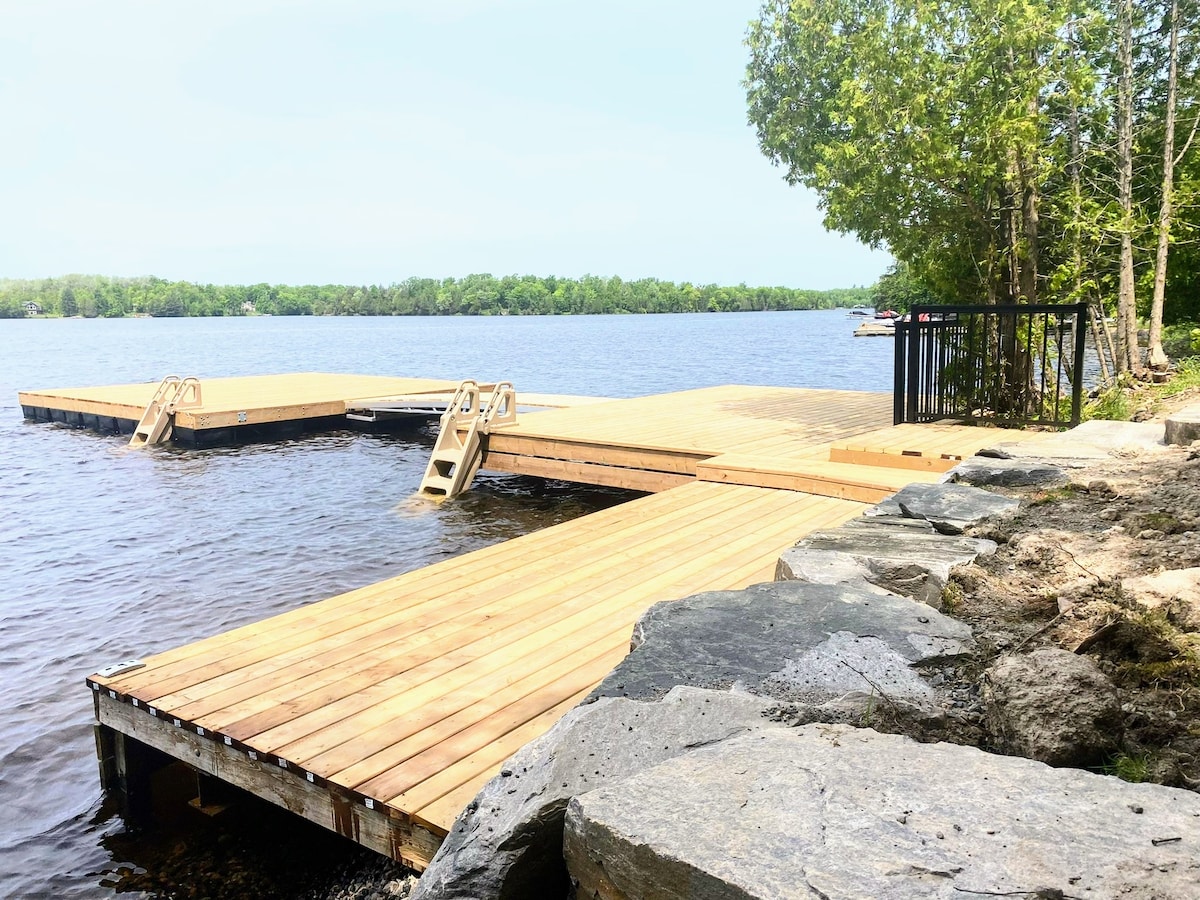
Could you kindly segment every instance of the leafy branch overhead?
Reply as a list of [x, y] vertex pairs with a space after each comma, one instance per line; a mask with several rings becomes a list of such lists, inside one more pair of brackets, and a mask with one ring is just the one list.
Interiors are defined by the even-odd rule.
[[[1200, 226], [1200, 164], [1188, 138], [1200, 112], [1195, 42], [1196, 0], [1000, 0], [769, 0], [750, 29], [746, 87], [751, 121], [764, 154], [783, 169], [785, 179], [817, 192], [828, 227], [889, 250], [933, 295], [965, 302], [1101, 302], [1115, 312], [1122, 286], [1128, 302], [1137, 289], [1143, 314], [1157, 301], [1169, 321], [1200, 317], [1200, 255], [1194, 245]], [[1136, 329], [1132, 310], [1124, 310], [1123, 325]], [[1157, 273], [1163, 288], [1150, 292]]]

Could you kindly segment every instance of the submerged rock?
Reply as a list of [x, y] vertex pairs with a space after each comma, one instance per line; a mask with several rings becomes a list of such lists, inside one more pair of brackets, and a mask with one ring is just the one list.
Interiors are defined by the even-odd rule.
[[618, 784], [573, 798], [566, 814], [565, 853], [578, 898], [681, 900], [703, 897], [780, 900], [821, 897], [884, 900], [952, 899], [972, 896], [1174, 898], [1193, 897], [1200, 882], [1200, 794], [1152, 785], [1133, 785], [1111, 778], [945, 744], [922, 744], [900, 736], [835, 725], [810, 725], [791, 731], [772, 731], [736, 738], [663, 763]]
[[1055, 766], [1086, 766], [1098, 764], [1117, 748], [1120, 738], [1122, 715], [1115, 687], [1090, 659], [1064, 650], [1045, 647], [1028, 654], [1003, 657], [988, 672], [985, 679], [986, 722], [994, 745], [1003, 752], [1036, 760]]

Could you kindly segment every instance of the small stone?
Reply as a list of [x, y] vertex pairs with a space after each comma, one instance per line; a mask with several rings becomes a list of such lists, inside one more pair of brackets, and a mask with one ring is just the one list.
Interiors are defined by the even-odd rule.
[[1146, 529], [1139, 532], [1137, 536], [1138, 540], [1155, 540], [1163, 538], [1166, 534], [1162, 531], [1157, 529]]
[[1047, 648], [1024, 655], [1009, 655], [998, 661], [987, 674], [985, 695], [988, 728], [997, 747], [1004, 752], [1037, 760], [1056, 766], [1085, 766], [1097, 764], [1115, 749], [1120, 739], [1122, 716], [1116, 688], [1090, 659], [1064, 650]]

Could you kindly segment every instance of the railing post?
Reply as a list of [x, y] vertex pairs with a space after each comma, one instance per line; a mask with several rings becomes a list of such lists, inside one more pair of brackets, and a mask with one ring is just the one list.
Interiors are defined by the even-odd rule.
[[910, 309], [909, 334], [906, 344], [906, 362], [907, 366], [906, 381], [906, 401], [905, 422], [918, 422], [918, 394], [921, 389], [920, 378], [920, 360], [922, 336], [919, 319], [924, 307], [914, 307]]
[[895, 324], [894, 369], [893, 406], [893, 421], [895, 425], [903, 424], [905, 420], [905, 371], [906, 349], [908, 341], [908, 334], [911, 323], [900, 321]]
[[[1085, 301], [1075, 305], [1074, 335], [1075, 339], [1075, 351], [1072, 384], [1072, 401], [1071, 426], [1080, 425], [1082, 410], [1083, 382], [1083, 375], [1086, 331], [1085, 325], [1088, 315], [1088, 305]], [[1097, 351], [1102, 352], [1098, 346]]]

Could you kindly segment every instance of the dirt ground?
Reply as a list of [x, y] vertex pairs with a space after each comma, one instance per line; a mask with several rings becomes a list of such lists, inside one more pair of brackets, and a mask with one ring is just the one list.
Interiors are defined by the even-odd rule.
[[[1200, 791], [1200, 570], [1182, 574], [1176, 570], [1200, 567], [1200, 447], [1180, 448], [1107, 460], [1073, 472], [1070, 485], [1052, 490], [1004, 490], [1023, 501], [1017, 514], [973, 532], [999, 542], [997, 555], [956, 571], [944, 595], [945, 610], [972, 625], [985, 652], [975, 678], [999, 655], [1053, 646], [1089, 656], [1117, 684], [1125, 720], [1119, 750], [1105, 770], [1132, 781], [1146, 780]], [[1147, 590], [1144, 577], [1172, 571], [1173, 583], [1158, 591]], [[1197, 402], [1200, 398], [1181, 396], [1171, 408]]]

